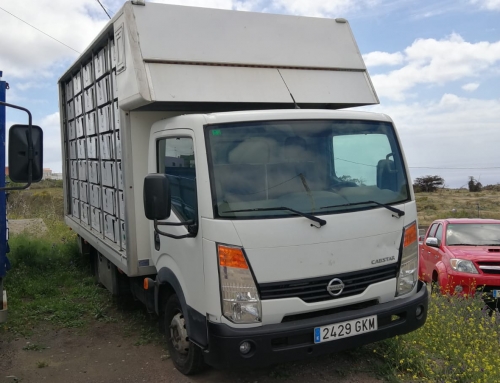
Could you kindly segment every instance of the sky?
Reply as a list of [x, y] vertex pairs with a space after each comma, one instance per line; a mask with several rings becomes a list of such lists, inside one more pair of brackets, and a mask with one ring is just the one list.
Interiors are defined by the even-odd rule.
[[[470, 175], [484, 185], [500, 183], [500, 0], [182, 0], [154, 0], [158, 2], [181, 5], [328, 18], [342, 17], [348, 19], [381, 104], [358, 109], [385, 113], [392, 118], [397, 128], [413, 179], [427, 175], [438, 175], [444, 178], [446, 187], [456, 188], [466, 186]], [[44, 166], [60, 173], [62, 167], [60, 143], [57, 80], [97, 35], [109, 19], [97, 0], [0, 0], [0, 70], [11, 88], [7, 92], [7, 101], [30, 109], [33, 114], [33, 123], [44, 129]], [[26, 116], [16, 111], [7, 110], [7, 128], [15, 123], [26, 123]], [[123, 0], [100, 0], [111, 17], [122, 6]]]

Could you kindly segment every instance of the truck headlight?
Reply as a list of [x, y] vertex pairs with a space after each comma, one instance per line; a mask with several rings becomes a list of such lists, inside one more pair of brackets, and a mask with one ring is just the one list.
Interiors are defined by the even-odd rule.
[[452, 268], [457, 271], [465, 273], [479, 274], [476, 268], [473, 263], [469, 260], [459, 259], [450, 259], [450, 263]]
[[238, 247], [233, 247], [219, 244], [217, 247], [218, 253], [222, 311], [224, 316], [232, 322], [242, 324], [257, 323], [261, 323], [261, 303], [253, 276], [250, 270], [244, 254], [242, 248]]
[[401, 260], [401, 264], [397, 280], [397, 288], [396, 295], [400, 296], [411, 292], [418, 281], [418, 244], [417, 227], [416, 222], [414, 222], [404, 228], [404, 235], [402, 255]]

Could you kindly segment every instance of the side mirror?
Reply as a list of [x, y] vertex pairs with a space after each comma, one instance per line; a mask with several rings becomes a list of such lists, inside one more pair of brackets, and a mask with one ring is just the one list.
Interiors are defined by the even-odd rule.
[[162, 220], [166, 219], [170, 216], [171, 206], [171, 201], [170, 190], [167, 176], [164, 174], [150, 174], [145, 177], [144, 184], [143, 193], [144, 209], [147, 219], [152, 220]]
[[[30, 170], [29, 165], [28, 145], [29, 139], [28, 140], [29, 125], [13, 125], [9, 131], [9, 140], [8, 138], [9, 150], [8, 160], [9, 166], [9, 176], [12, 181], [18, 183], [25, 183], [29, 182], [29, 174]], [[39, 182], [43, 176], [43, 130], [38, 126], [32, 125], [32, 137], [33, 159], [31, 169], [31, 182]]]
[[387, 155], [385, 160], [380, 160], [377, 165], [376, 173], [377, 179], [377, 187], [381, 189], [388, 189], [396, 192], [399, 191], [398, 185], [397, 172], [394, 162], [388, 158], [393, 155], [391, 153]]
[[432, 247], [436, 247], [437, 249], [440, 245], [440, 243], [439, 239], [432, 237], [428, 237], [425, 242], [426, 245]]

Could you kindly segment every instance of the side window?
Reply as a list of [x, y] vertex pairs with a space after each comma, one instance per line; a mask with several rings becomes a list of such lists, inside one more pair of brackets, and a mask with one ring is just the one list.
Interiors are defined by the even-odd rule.
[[435, 231], [436, 233], [437, 225], [436, 223], [432, 225], [428, 233], [427, 237], [434, 237]]
[[439, 224], [439, 225], [436, 232], [435, 237], [439, 240], [441, 241], [442, 239], [442, 233], [443, 225]]
[[157, 159], [158, 173], [165, 173], [169, 181], [172, 203], [172, 209], [179, 217], [183, 221], [197, 219], [196, 171], [195, 170], [195, 160], [193, 142], [192, 138], [182, 137], [160, 139], [157, 143]]

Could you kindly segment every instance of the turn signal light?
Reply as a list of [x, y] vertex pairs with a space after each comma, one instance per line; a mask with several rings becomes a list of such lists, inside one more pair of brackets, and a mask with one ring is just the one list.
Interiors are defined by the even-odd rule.
[[241, 248], [225, 246], [223, 245], [218, 245], [219, 266], [224, 267], [230, 267], [244, 269], [248, 269], [248, 265], [245, 258]]
[[406, 228], [405, 227], [404, 242], [404, 247], [406, 247], [413, 243], [417, 241], [417, 227], [416, 223], [413, 223], [412, 225]]

